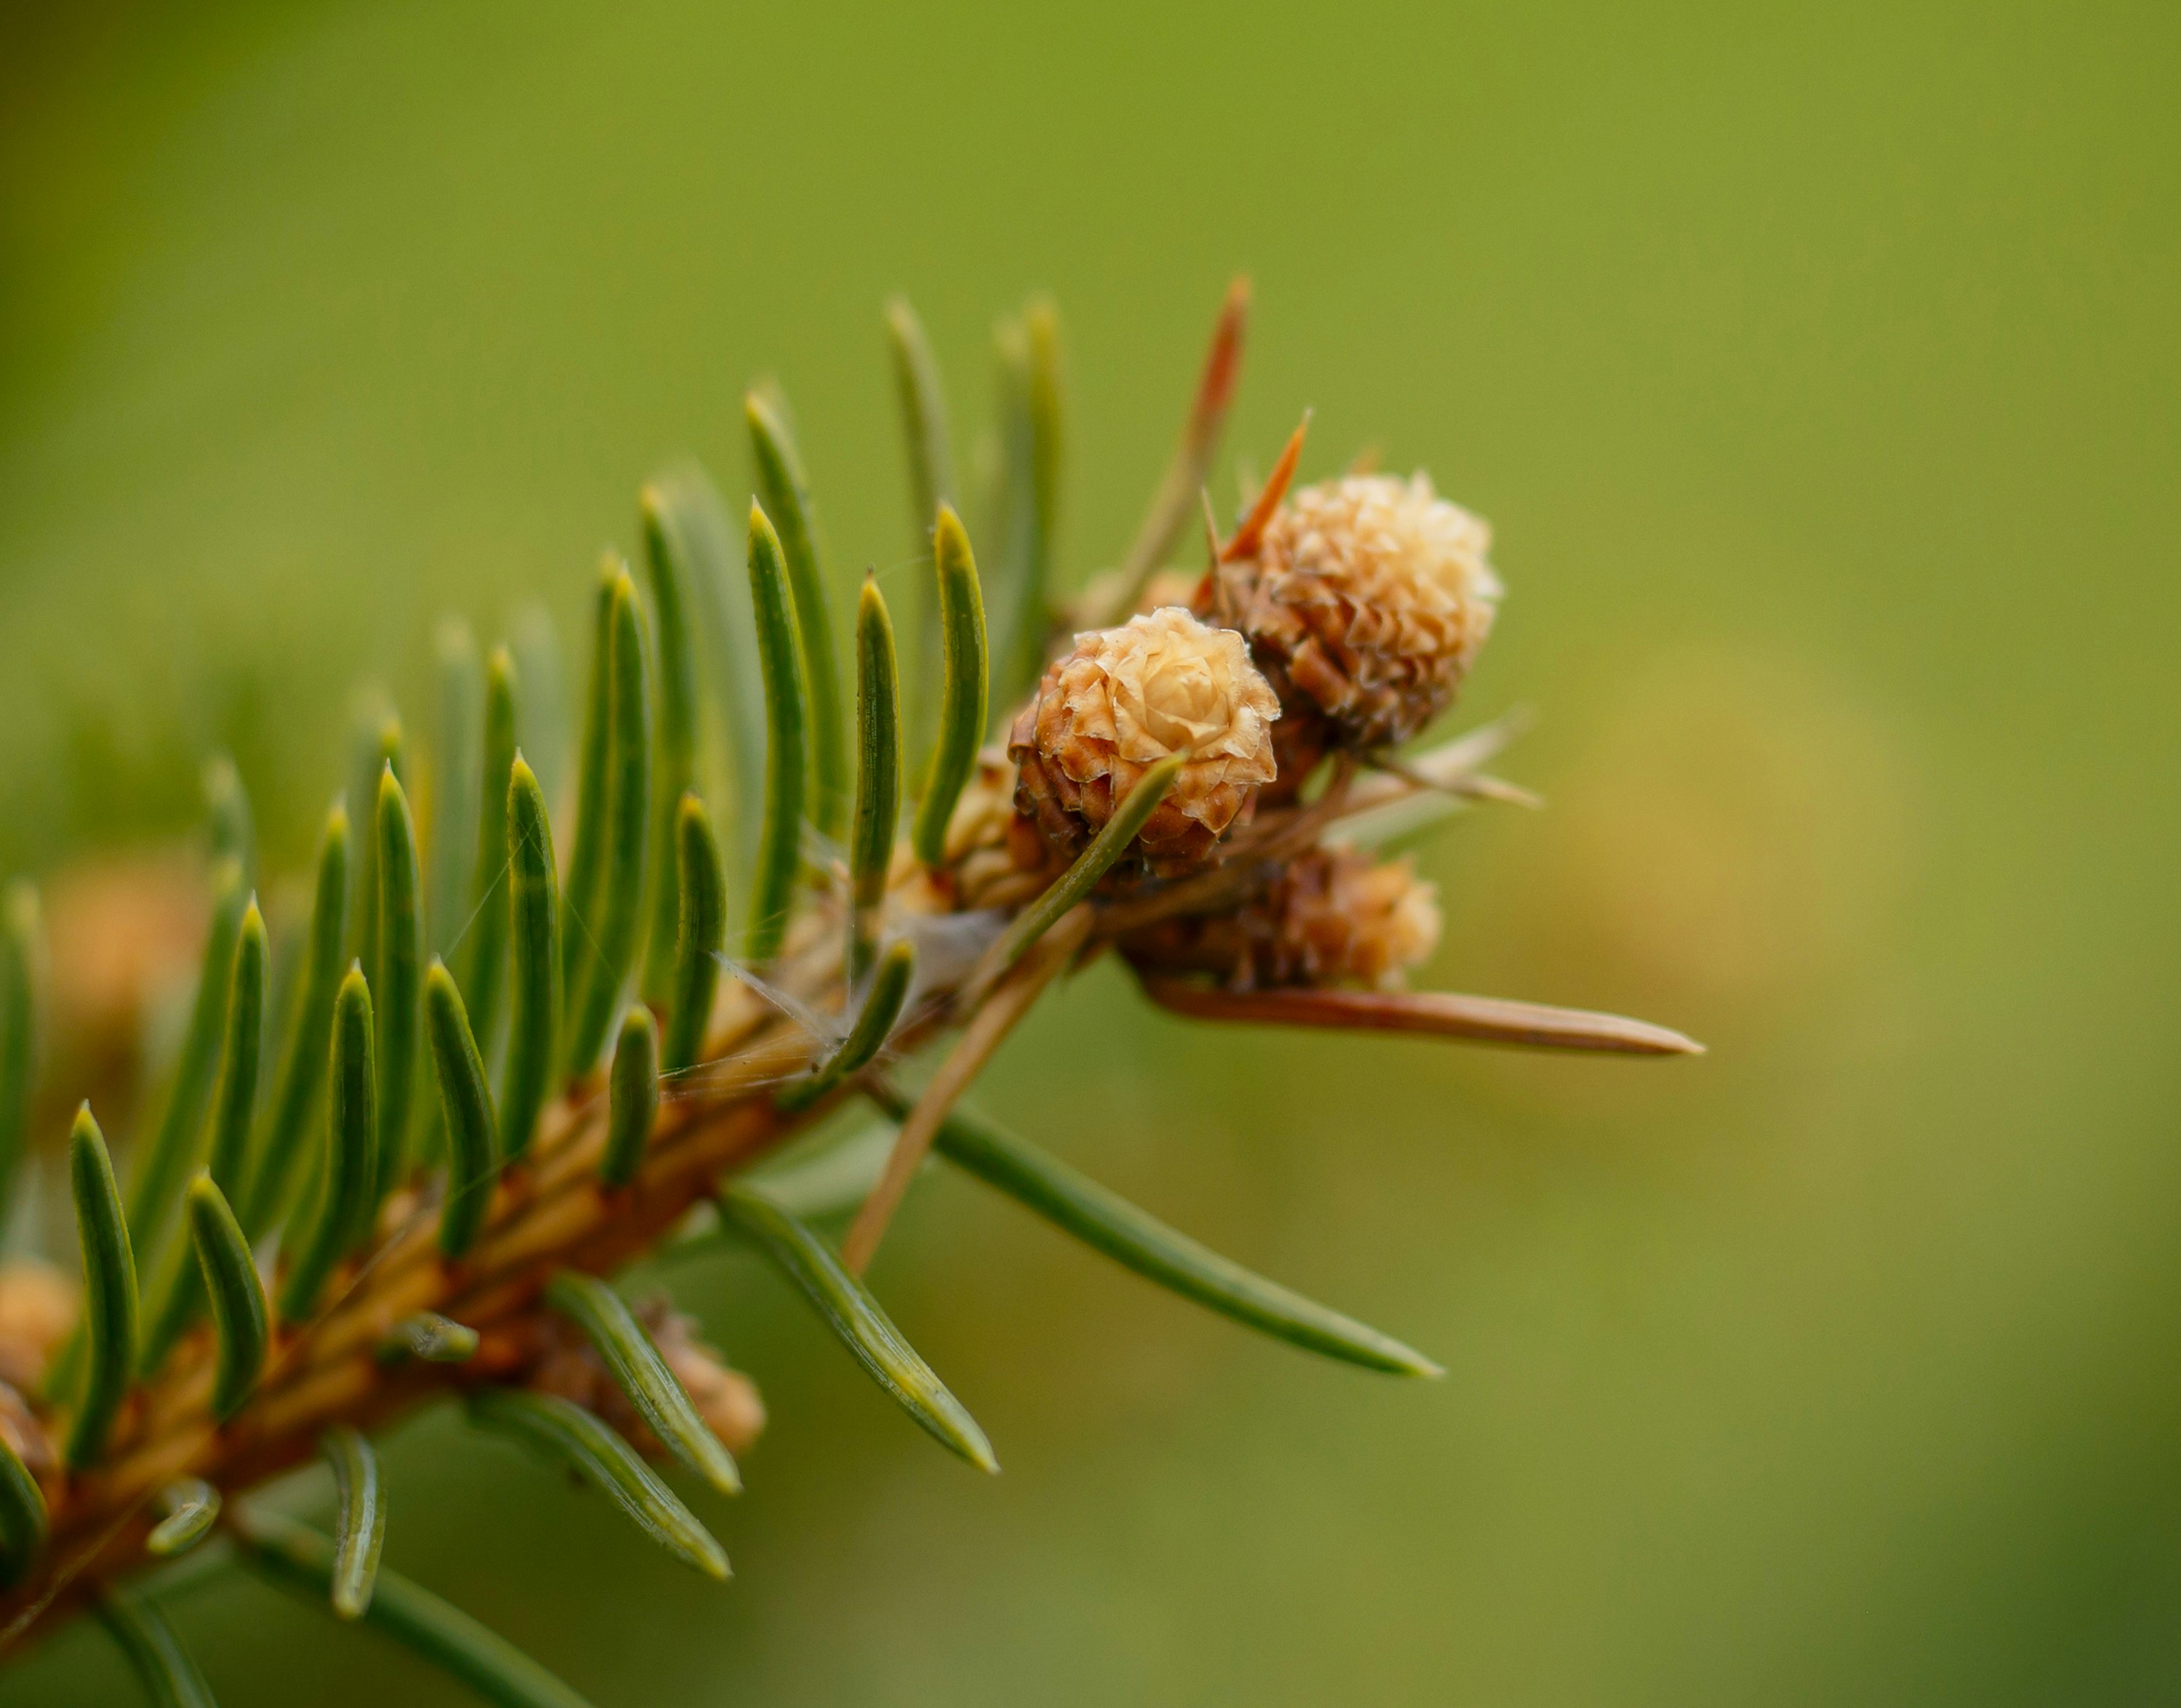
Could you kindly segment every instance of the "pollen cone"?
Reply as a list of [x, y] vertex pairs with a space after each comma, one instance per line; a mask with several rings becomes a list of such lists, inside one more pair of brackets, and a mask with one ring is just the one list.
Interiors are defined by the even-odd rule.
[[1295, 786], [1320, 745], [1367, 748], [1397, 743], [1414, 736], [1449, 704], [1489, 631], [1501, 587], [1487, 559], [1491, 534], [1484, 521], [1437, 495], [1421, 471], [1406, 481], [1384, 476], [1352, 476], [1300, 490], [1273, 515], [1256, 555], [1218, 566], [1215, 619], [1242, 631], [1291, 716], [1281, 769]]
[[1417, 879], [1407, 858], [1381, 863], [1353, 849], [1316, 849], [1284, 865], [1247, 903], [1228, 913], [1170, 918], [1130, 934], [1120, 945], [1133, 963], [1146, 970], [1209, 972], [1233, 988], [1357, 984], [1380, 989], [1398, 986], [1405, 972], [1428, 957], [1438, 940], [1441, 923], [1434, 885]]
[[1118, 628], [1079, 634], [1074, 649], [1047, 669], [1035, 697], [1013, 722], [1008, 751], [1018, 767], [1015, 806], [1060, 858], [1072, 859], [1102, 827], [1148, 767], [1185, 748], [1192, 756], [1139, 836], [1137, 853], [1153, 874], [1172, 878], [1217, 862], [1218, 841], [1236, 823], [1245, 821], [1259, 789], [1276, 775], [1270, 725], [1281, 714], [1278, 699], [1236, 632], [1210, 627], [1183, 609], [1170, 606], [1132, 619]]

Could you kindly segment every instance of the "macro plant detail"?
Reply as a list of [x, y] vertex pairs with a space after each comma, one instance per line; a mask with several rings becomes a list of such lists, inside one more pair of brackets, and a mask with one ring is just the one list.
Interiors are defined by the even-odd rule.
[[[765, 1417], [759, 1394], [666, 1300], [626, 1301], [609, 1278], [687, 1244], [741, 1241], [780, 1269], [844, 1348], [914, 1422], [975, 1468], [999, 1468], [986, 1432], [893, 1322], [864, 1276], [921, 1168], [936, 1157], [1157, 1285], [1292, 1345], [1372, 1371], [1437, 1376], [1424, 1354], [1212, 1252], [964, 1103], [981, 1069], [1054, 982], [1110, 950], [1162, 1007], [1202, 1018], [1659, 1056], [1696, 1050], [1680, 1033], [1616, 1016], [1403, 988], [1439, 935], [1432, 890], [1383, 846], [1470, 804], [1527, 798], [1487, 769], [1516, 731], [1508, 720], [1398, 753], [1449, 708], [1502, 596], [1484, 526], [1431, 486], [1364, 471], [1297, 488], [1304, 429], [1223, 530], [1206, 490], [1239, 373], [1248, 297], [1238, 283], [1223, 306], [1172, 464], [1120, 565], [1067, 602], [1052, 576], [1063, 442], [1057, 319], [1039, 301], [1001, 328], [1001, 452], [975, 544], [962, 519], [939, 370], [906, 303], [885, 316], [908, 441], [913, 522], [931, 576], [899, 627], [875, 577], [863, 581], [845, 647], [833, 631], [814, 492], [784, 396], [764, 387], [744, 399], [755, 493], [739, 522], [698, 470], [663, 473], [638, 495], [639, 565], [607, 557], [593, 589], [588, 679], [572, 742], [525, 672], [535, 635], [480, 654], [459, 624], [442, 633], [439, 728], [428, 752], [379, 704], [360, 717], [348, 783], [325, 818], [305, 918], [278, 941], [256, 899], [250, 804], [231, 763], [207, 768], [212, 906], [196, 995], [162, 1099], [117, 1162], [91, 1104], [77, 1110], [66, 1153], [83, 1284], [62, 1310], [0, 1310], [0, 1648], [88, 1610], [109, 1628], [159, 1700], [212, 1700], [156, 1602], [157, 1573], [238, 1562], [406, 1645], [501, 1704], [567, 1705], [581, 1699], [494, 1634], [378, 1561], [398, 1511], [370, 1434], [437, 1398], [580, 1479], [693, 1570], [724, 1580], [727, 1553], [665, 1469], [732, 1497]], [[38, 902], [19, 882], [0, 905], [0, 1171], [20, 1160], [37, 1076]], [[327, 1535], [252, 1497], [271, 1478], [319, 1457], [333, 1469], [339, 1523]], [[560, 813], [533, 758], [566, 747], [575, 774]], [[16, 1267], [0, 1287], [55, 1292], [52, 1277]], [[829, 1145], [773, 1155], [823, 1124]]]

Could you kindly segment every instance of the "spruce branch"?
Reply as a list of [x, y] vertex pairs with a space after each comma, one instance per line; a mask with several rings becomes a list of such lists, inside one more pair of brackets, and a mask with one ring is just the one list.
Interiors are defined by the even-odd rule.
[[[813, 509], [783, 399], [762, 388], [744, 399], [759, 490], [739, 532], [700, 471], [675, 471], [643, 488], [643, 589], [610, 553], [601, 570], [565, 867], [544, 788], [522, 751], [557, 756], [558, 655], [532, 623], [483, 656], [466, 626], [440, 631], [441, 719], [414, 816], [400, 718], [376, 695], [360, 699], [346, 793], [327, 816], [275, 1070], [261, 1073], [272, 951], [250, 888], [257, 850], [249, 800], [231, 761], [207, 768], [212, 919], [179, 1061], [121, 1185], [88, 1103], [69, 1135], [68, 1170], [86, 1279], [79, 1322], [30, 1397], [0, 1388], [0, 1652], [74, 1611], [97, 1610], [156, 1689], [187, 1702], [204, 1691], [175, 1634], [130, 1580], [224, 1527], [215, 1549], [396, 1639], [503, 1704], [567, 1706], [581, 1699], [468, 1617], [378, 1565], [390, 1502], [370, 1433], [437, 1399], [574, 1471], [685, 1564], [724, 1580], [726, 1552], [649, 1463], [670, 1457], [730, 1494], [762, 1405], [668, 1305], [625, 1301], [612, 1277], [682, 1240], [698, 1206], [781, 1270], [891, 1400], [971, 1466], [997, 1470], [992, 1445], [862, 1279], [889, 1225], [935, 1155], [1159, 1287], [1304, 1350], [1389, 1375], [1438, 1375], [1423, 1353], [1215, 1253], [963, 1104], [983, 1069], [1057, 980], [1112, 948], [1154, 1004], [1192, 1017], [1638, 1055], [1697, 1053], [1680, 1033], [1610, 1015], [1399, 987], [1438, 933], [1430, 885], [1368, 850], [1465, 806], [1532, 798], [1485, 773], [1515, 732], [1506, 719], [1405, 758], [1391, 749], [1446, 709], [1499, 597], [1481, 524], [1415, 481], [1361, 474], [1297, 489], [1303, 428], [1206, 575], [1164, 573], [1212, 462], [1238, 377], [1248, 290], [1237, 280], [1219, 316], [1179, 449], [1120, 570], [1093, 588], [1089, 628], [1049, 659], [1060, 609], [1051, 576], [1063, 444], [1057, 317], [1039, 300], [1002, 330], [1006, 450], [991, 582], [1005, 609], [991, 647], [975, 551], [958, 514], [937, 364], [905, 304], [887, 310], [941, 662], [928, 758], [903, 836], [904, 729], [892, 619], [872, 578], [859, 597], [852, 705], [839, 680]], [[19, 1153], [38, 1056], [36, 894], [17, 883], [0, 895], [0, 1186]], [[825, 1208], [859, 1206], [837, 1249], [759, 1163], [859, 1096], [897, 1125], [825, 1157]], [[322, 1454], [333, 1464], [340, 1511], [332, 1540], [251, 1502], [251, 1490]], [[731, 798], [707, 804], [706, 732], [717, 731]], [[936, 1065], [913, 1097], [892, 1075], [927, 1050]], [[730, 897], [746, 906], [738, 961], [727, 961]], [[1006, 747], [986, 747], [997, 668]]]

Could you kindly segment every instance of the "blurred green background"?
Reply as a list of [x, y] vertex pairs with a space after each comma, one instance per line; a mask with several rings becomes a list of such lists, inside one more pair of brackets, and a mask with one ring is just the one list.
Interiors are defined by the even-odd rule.
[[[1435, 1353], [1447, 1380], [1396, 1385], [1251, 1339], [1103, 1265], [958, 1178], [922, 1187], [875, 1275], [899, 1320], [992, 1434], [1007, 1474], [980, 1480], [908, 1427], [766, 1272], [724, 1259], [688, 1274], [686, 1296], [773, 1408], [743, 1501], [715, 1518], [740, 1577], [717, 1592], [519, 1455], [427, 1416], [395, 1441], [389, 1558], [530, 1647], [605, 1708], [641, 1703], [2110, 1703], [2181, 1698], [2181, 1148], [2175, 1132], [2177, 471], [2181, 471], [2181, 13], [2154, 4], [1721, 6], [741, 8], [389, 2], [250, 8], [98, 5], [0, 24], [0, 845], [18, 868], [178, 826], [212, 746], [237, 750], [276, 852], [293, 861], [339, 776], [348, 684], [375, 673], [420, 706], [433, 621], [453, 608], [491, 632], [519, 592], [544, 592], [571, 634], [597, 547], [630, 543], [638, 481], [682, 451], [740, 487], [739, 388], [776, 373], [793, 397], [839, 571], [905, 564], [911, 538], [878, 306], [905, 289], [931, 328], [965, 429], [989, 413], [991, 317], [1039, 286], [1062, 303], [1071, 381], [1063, 566], [1078, 577], [1118, 556], [1164, 460], [1221, 287], [1246, 267], [1259, 305], [1234, 445], [1262, 466], [1307, 404], [1315, 475], [1370, 443], [1493, 519], [1510, 598], [1462, 719], [1530, 702], [1543, 719], [1504, 767], [1551, 806], [1464, 818], [1427, 855], [1449, 924], [1430, 983], [1637, 1011], [1704, 1038], [1703, 1061], [1629, 1064], [1197, 1029], [1151, 1012], [1106, 967], [1047, 1006], [989, 1078], [985, 1105], [1213, 1244]], [[246, 1580], [216, 1579], [171, 1603], [225, 1705], [465, 1700], [399, 1653]], [[100, 1634], [78, 1628], [0, 1677], [5, 1702], [108, 1704], [130, 1689]]]

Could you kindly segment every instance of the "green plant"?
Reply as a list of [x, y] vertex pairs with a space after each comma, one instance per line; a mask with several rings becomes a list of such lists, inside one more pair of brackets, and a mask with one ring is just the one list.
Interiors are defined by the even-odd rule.
[[[912, 631], [931, 680], [903, 695], [891, 617], [875, 580], [862, 586], [845, 702], [809, 489], [781, 399], [747, 399], [759, 493], [739, 533], [700, 473], [664, 475], [641, 495], [644, 579], [610, 559], [601, 570], [565, 867], [544, 790], [518, 747], [522, 682], [513, 653], [444, 636], [439, 747], [419, 763], [384, 716], [365, 722], [351, 789], [328, 818], [277, 1061], [261, 1074], [271, 947], [253, 897], [249, 807], [231, 765], [209, 772], [215, 901], [196, 999], [161, 1113], [135, 1147], [125, 1198], [88, 1103], [77, 1112], [69, 1161], [86, 1280], [80, 1315], [33, 1392], [0, 1391], [0, 1550], [9, 1644], [81, 1607], [96, 1609], [165, 1700], [209, 1698], [136, 1576], [221, 1529], [239, 1560], [387, 1632], [505, 1704], [571, 1703], [566, 1688], [425, 1590], [378, 1568], [389, 1502], [367, 1431], [441, 1395], [585, 1479], [676, 1558], [723, 1579], [725, 1551], [653, 1465], [676, 1461], [723, 1495], [740, 1489], [732, 1378], [676, 1323], [644, 1320], [599, 1279], [674, 1241], [743, 1240], [779, 1264], [862, 1366], [916, 1423], [974, 1467], [997, 1468], [984, 1431], [896, 1328], [860, 1277], [919, 1169], [933, 1153], [1153, 1281], [1293, 1345], [1374, 1370], [1436, 1375], [1422, 1354], [1206, 1250], [958, 1101], [1051, 981], [1102, 952], [1125, 956], [1155, 1001], [1207, 1017], [1662, 1055], [1694, 1048], [1675, 1033], [1616, 1017], [1395, 988], [1436, 932], [1428, 890], [1370, 849], [1468, 802], [1519, 796], [1483, 769], [1511, 734], [1503, 723], [1402, 758], [1393, 748], [1446, 709], [1497, 600], [1481, 525], [1416, 482], [1359, 475], [1291, 494], [1302, 431], [1224, 538], [1201, 494], [1239, 367], [1245, 295], [1223, 311], [1173, 465], [1122, 566], [1063, 610], [1050, 574], [1060, 444], [1057, 323], [1042, 302], [1002, 330], [1004, 440], [985, 574], [955, 509], [936, 368], [905, 305], [889, 309], [932, 590]], [[0, 1160], [19, 1150], [32, 1085], [36, 905], [19, 884], [0, 923]], [[253, 1487], [320, 1453], [334, 1466], [340, 1514], [330, 1539], [247, 1498]], [[781, 1169], [753, 1166], [837, 1107], [860, 1099], [891, 1133]], [[709, 733], [737, 805], [723, 845], [696, 786]], [[1201, 501], [1210, 562], [1187, 576], [1163, 569]], [[897, 1066], [951, 1037], [919, 1091], [901, 1089]], [[924, 755], [908, 837], [897, 840], [909, 752]], [[812, 1221], [855, 1209], [837, 1249]], [[410, 790], [422, 780], [433, 810], [421, 836]], [[1004, 749], [986, 746], [993, 705], [1007, 708]]]

